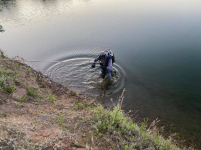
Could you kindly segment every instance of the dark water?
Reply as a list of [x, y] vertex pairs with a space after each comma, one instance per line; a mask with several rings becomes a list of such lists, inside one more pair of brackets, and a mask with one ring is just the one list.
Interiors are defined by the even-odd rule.
[[[165, 126], [166, 133], [179, 133], [181, 139], [186, 139], [186, 144], [194, 144], [197, 148], [201, 148], [201, 98], [201, 32], [201, 2], [188, 0], [151, 0], [113, 0], [109, 1], [103, 0], [85, 0], [81, 1], [77, 0], [14, 0], [12, 1], [0, 2], [0, 24], [6, 32], [0, 33], [0, 47], [8, 56], [13, 57], [17, 55], [30, 60], [60, 60], [70, 63], [28, 63], [34, 68], [48, 75], [57, 81], [69, 87], [83, 92], [87, 95], [93, 94], [97, 100], [101, 101], [107, 105], [111, 105], [111, 97], [115, 102], [121, 94], [122, 89], [126, 88], [124, 104], [124, 110], [138, 110], [139, 118], [144, 117], [148, 117], [152, 120], [158, 118], [161, 120], [160, 125]], [[109, 49], [115, 52], [116, 60], [114, 70], [115, 74], [114, 78], [115, 84], [106, 89], [101, 88], [102, 80], [100, 77], [100, 68], [91, 69], [89, 61], [91, 61], [97, 56], [100, 51]]]

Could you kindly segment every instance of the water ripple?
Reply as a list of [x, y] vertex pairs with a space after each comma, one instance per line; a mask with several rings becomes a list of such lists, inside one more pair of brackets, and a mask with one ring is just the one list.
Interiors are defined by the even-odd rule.
[[104, 97], [116, 93], [122, 89], [124, 85], [125, 75], [124, 71], [119, 65], [115, 63], [113, 66], [112, 77], [113, 82], [111, 85], [107, 86], [104, 85], [105, 79], [104, 81], [101, 77], [101, 70], [98, 63], [95, 68], [91, 68], [91, 62], [92, 62], [94, 58], [87, 57], [85, 56], [81, 58], [76, 56], [73, 58], [67, 58], [62, 61], [66, 63], [56, 63], [46, 68], [47, 72], [47, 75], [53, 79], [54, 81], [59, 82], [65, 86], [69, 88], [74, 89], [83, 93], [86, 95], [91, 96], [99, 96]]

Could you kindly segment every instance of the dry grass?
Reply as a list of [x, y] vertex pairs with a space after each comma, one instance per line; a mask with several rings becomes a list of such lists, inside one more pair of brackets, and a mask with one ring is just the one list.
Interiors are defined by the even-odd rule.
[[[53, 82], [52, 80], [22, 63], [10, 60], [8, 61], [1, 61], [1, 59], [6, 57], [1, 53], [0, 61], [2, 65], [2, 73], [6, 78], [1, 80], [5, 82], [1, 84], [0, 99], [0, 149], [6, 150], [15, 149], [61, 149], [59, 150], [70, 149], [106, 150], [113, 149], [125, 150], [136, 149], [180, 149], [171, 143], [172, 137], [166, 140], [158, 134], [160, 132], [156, 127], [158, 120], [153, 121], [151, 125], [147, 125], [146, 120], [140, 124], [135, 123], [130, 117], [121, 110], [124, 97], [123, 97], [125, 90], [123, 92], [118, 105], [111, 109], [105, 109], [94, 101], [85, 97], [73, 90], [69, 90], [65, 87], [58, 83]], [[16, 90], [12, 90], [8, 95], [7, 88], [8, 85], [16, 86]], [[11, 77], [15, 80], [12, 82], [8, 82], [7, 79]]]

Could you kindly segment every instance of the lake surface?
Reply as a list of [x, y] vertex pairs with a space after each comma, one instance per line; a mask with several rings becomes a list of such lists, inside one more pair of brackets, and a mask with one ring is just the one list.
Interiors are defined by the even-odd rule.
[[[124, 103], [124, 110], [138, 111], [138, 118], [148, 117], [152, 121], [158, 117], [160, 121], [159, 126], [165, 126], [165, 133], [179, 133], [179, 139], [185, 139], [188, 145], [195, 144], [197, 148], [201, 148], [201, 69], [201, 5], [201, 1], [182, 0], [111, 0], [19, 0], [0, 2], [0, 24], [6, 32], [0, 33], [0, 48], [10, 57], [20, 56], [27, 60], [64, 61], [67, 63], [28, 63], [29, 65], [70, 88], [77, 90], [95, 98], [106, 105], [111, 106], [111, 97], [116, 103], [124, 87], [126, 89]], [[113, 74], [114, 84], [110, 86], [106, 89], [102, 87], [102, 80], [100, 76], [100, 69], [98, 66], [94, 69], [90, 68], [91, 62], [98, 55], [100, 51], [111, 49], [115, 54], [116, 60], [113, 70]]]

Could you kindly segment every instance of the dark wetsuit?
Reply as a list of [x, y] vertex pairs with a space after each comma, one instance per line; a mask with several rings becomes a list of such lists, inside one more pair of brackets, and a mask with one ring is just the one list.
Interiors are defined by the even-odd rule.
[[104, 79], [106, 75], [106, 78], [111, 78], [112, 66], [112, 59], [109, 57], [111, 56], [105, 55], [105, 59], [104, 60], [99, 56], [93, 61], [96, 62], [99, 60], [100, 61], [100, 65], [104, 67], [101, 67], [102, 76]]

